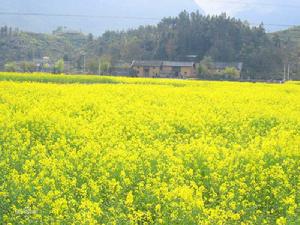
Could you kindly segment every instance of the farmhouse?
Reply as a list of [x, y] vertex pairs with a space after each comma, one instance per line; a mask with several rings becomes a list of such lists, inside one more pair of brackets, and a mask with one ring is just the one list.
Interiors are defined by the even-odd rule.
[[162, 61], [133, 61], [131, 66], [134, 71], [135, 71], [137, 76], [140, 77], [158, 77], [160, 73], [162, 66]]
[[192, 78], [196, 77], [196, 67], [195, 63], [191, 62], [186, 62], [166, 61], [133, 61], [132, 65], [132, 69], [137, 73], [135, 74], [139, 77], [161, 77], [168, 78], [166, 77], [173, 78]]
[[161, 76], [163, 77], [168, 76], [166, 77], [185, 78], [195, 78], [196, 76], [196, 67], [195, 63], [191, 62], [181, 62], [167, 61], [163, 61], [162, 71], [161, 72]]

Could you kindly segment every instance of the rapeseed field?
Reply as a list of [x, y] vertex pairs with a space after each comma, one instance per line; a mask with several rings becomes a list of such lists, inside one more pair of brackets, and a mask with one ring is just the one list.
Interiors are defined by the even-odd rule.
[[[300, 224], [300, 83], [274, 84], [265, 84], [189, 81], [174, 81], [145, 79], [109, 78], [113, 81], [100, 84], [71, 84], [43, 83], [43, 79], [31, 82], [7, 76], [0, 83], [0, 224], [205, 224]], [[61, 80], [68, 80], [68, 76], [62, 76]]]

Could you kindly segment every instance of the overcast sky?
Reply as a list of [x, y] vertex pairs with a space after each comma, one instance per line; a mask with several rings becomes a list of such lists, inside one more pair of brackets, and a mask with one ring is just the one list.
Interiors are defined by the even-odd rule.
[[[122, 30], [148, 24], [156, 24], [160, 18], [171, 16], [176, 16], [181, 10], [193, 11], [200, 10], [201, 13], [210, 14], [218, 14], [225, 12], [229, 15], [248, 21], [254, 25], [264, 22], [266, 29], [270, 31], [285, 29], [290, 26], [277, 26], [280, 25], [295, 25], [300, 24], [300, 0], [83, 0], [1, 0], [0, 11], [7, 12], [24, 12], [56, 14], [73, 14], [114, 16], [123, 17], [139, 17], [138, 19], [88, 18], [60, 17], [32, 16], [0, 16], [0, 24], [16, 27], [26, 30], [40, 32], [50, 32], [58, 26], [66, 26], [73, 29], [81, 30], [88, 33], [100, 34], [107, 30]], [[142, 17], [149, 18], [159, 18], [154, 20], [142, 19]]]
[[279, 26], [282, 25], [296, 25], [300, 24], [300, 0], [268, 0], [264, 1], [260, 0], [194, 0], [203, 11], [207, 14], [215, 15], [220, 13], [225, 12], [229, 15], [232, 16], [247, 20], [251, 23], [258, 24], [256, 23], [265, 22], [267, 30], [271, 31], [288, 28], [290, 26]]
[[230, 15], [234, 15], [241, 12], [250, 10], [263, 12], [267, 14], [268, 13], [272, 13], [279, 10], [286, 10], [286, 8], [293, 8], [293, 5], [297, 5], [297, 3], [300, 7], [300, 3], [299, 0], [269, 0], [265, 1], [257, 0], [195, 0], [196, 3], [208, 14], [219, 14], [225, 11]]

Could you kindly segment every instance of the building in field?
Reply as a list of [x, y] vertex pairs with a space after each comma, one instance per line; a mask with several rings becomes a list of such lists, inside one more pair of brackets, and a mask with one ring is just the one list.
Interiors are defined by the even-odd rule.
[[137, 77], [159, 77], [160, 72], [162, 68], [162, 61], [133, 61], [131, 66], [132, 68], [135, 72]]
[[196, 71], [196, 67], [195, 63], [191, 62], [186, 62], [166, 61], [133, 61], [132, 64], [132, 68], [135, 72], [138, 77], [153, 77], [174, 78], [195, 78], [197, 74]]
[[184, 62], [168, 61], [164, 61], [163, 60], [161, 73], [162, 77], [168, 76], [166, 77], [183, 78], [196, 78], [197, 75], [196, 70], [196, 66], [194, 62]]

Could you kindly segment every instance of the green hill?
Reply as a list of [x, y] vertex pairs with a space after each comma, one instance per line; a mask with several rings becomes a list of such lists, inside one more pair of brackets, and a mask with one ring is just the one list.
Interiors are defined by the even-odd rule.
[[285, 64], [289, 64], [290, 65], [291, 75], [293, 79], [300, 79], [300, 26], [297, 26], [284, 30], [272, 33], [269, 34], [269, 36], [277, 46], [279, 46], [286, 53], [285, 58]]
[[[296, 44], [296, 46], [300, 48], [300, 26], [297, 26], [284, 30], [272, 33], [269, 35], [273, 38], [279, 37], [281, 41], [285, 44], [289, 44], [287, 43], [289, 42], [293, 44]], [[295, 45], [293, 46], [295, 47]]]
[[41, 59], [46, 56], [50, 58], [50, 61], [54, 62], [59, 59], [63, 58], [75, 61], [77, 57], [80, 57], [80, 50], [85, 47], [88, 42], [88, 36], [81, 33], [67, 33], [47, 34], [37, 33], [23, 32], [16, 30], [11, 29], [13, 28], [2, 27], [0, 34], [0, 67], [3, 71], [5, 63], [15, 61], [19, 62], [22, 61], [32, 61]]

